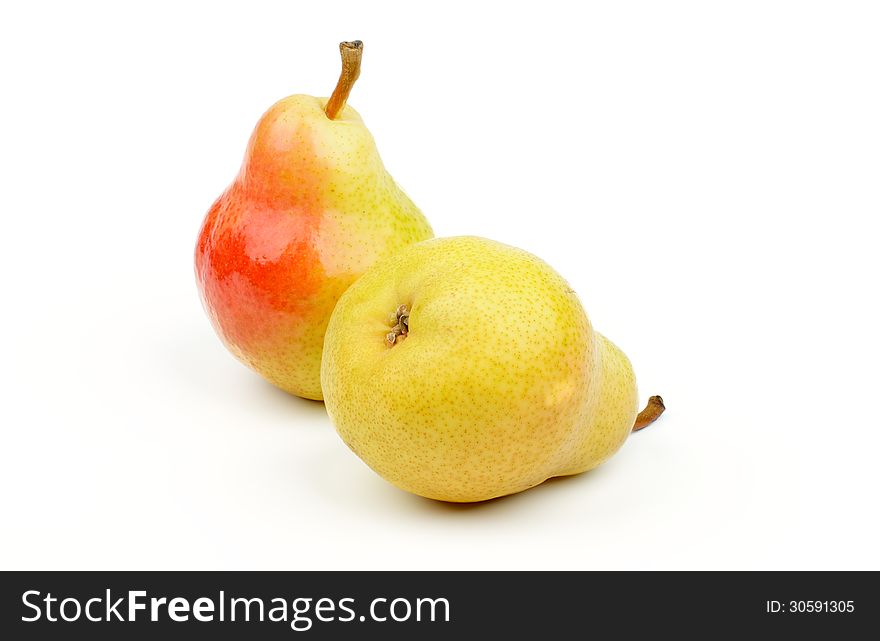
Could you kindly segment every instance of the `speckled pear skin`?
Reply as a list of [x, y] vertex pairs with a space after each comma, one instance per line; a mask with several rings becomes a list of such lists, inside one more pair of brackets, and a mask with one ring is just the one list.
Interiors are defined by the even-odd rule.
[[295, 94], [278, 102], [262, 116], [251, 137], [239, 175], [209, 210], [200, 231], [195, 254], [196, 276], [202, 300], [216, 331], [231, 352], [277, 387], [304, 398], [321, 400], [320, 369], [324, 333], [331, 313], [341, 293], [373, 263], [407, 245], [433, 236], [427, 220], [385, 170], [371, 135], [355, 110], [348, 105], [331, 121], [323, 111], [327, 99]]
[[[373, 470], [398, 487], [421, 496], [451, 502], [474, 502], [519, 492], [555, 476], [575, 474], [592, 469], [616, 453], [630, 433], [637, 414], [637, 389], [630, 362], [618, 348], [594, 331], [574, 291], [550, 266], [528, 252], [474, 236], [427, 240], [411, 246], [371, 267], [339, 300], [327, 329], [322, 366], [322, 380], [326, 407], [340, 436]], [[394, 312], [402, 304], [410, 310], [408, 333], [391, 346], [386, 339]]]

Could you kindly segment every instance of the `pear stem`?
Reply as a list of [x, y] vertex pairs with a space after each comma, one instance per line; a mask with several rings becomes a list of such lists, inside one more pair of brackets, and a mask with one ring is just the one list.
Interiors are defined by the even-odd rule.
[[665, 405], [662, 397], [654, 395], [650, 397], [645, 408], [637, 416], [632, 432], [638, 431], [653, 423], [665, 410]]
[[325, 112], [328, 118], [332, 120], [336, 118], [340, 111], [344, 108], [349, 95], [354, 84], [359, 77], [363, 50], [363, 42], [357, 41], [343, 42], [339, 45], [342, 62], [342, 70], [336, 86], [325, 107]]

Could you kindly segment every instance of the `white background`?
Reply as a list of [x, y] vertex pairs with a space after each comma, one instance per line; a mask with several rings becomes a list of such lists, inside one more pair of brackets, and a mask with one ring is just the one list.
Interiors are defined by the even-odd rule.
[[[880, 12], [872, 2], [463, 3], [334, 2], [303, 3], [25, 3], [0, 10], [0, 155], [2, 235], [2, 440], [0, 444], [0, 568], [277, 569], [384, 568], [880, 568], [878, 372], [878, 216], [880, 208]], [[322, 406], [280, 393], [234, 360], [218, 342], [199, 303], [192, 268], [194, 240], [205, 210], [236, 173], [253, 124], [274, 101], [290, 93], [329, 94], [338, 76], [338, 41], [365, 40], [364, 69], [350, 99], [374, 134], [388, 169], [429, 217], [438, 235], [479, 234], [530, 250], [555, 266], [578, 290], [596, 328], [616, 341], [633, 360], [643, 395], [662, 393], [669, 412], [598, 471], [483, 504], [455, 507], [407, 495], [375, 476], [337, 437]]]

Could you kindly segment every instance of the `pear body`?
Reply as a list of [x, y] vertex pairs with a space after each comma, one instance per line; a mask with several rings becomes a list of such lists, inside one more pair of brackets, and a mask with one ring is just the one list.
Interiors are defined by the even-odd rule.
[[355, 110], [347, 105], [333, 121], [324, 114], [325, 99], [296, 94], [278, 102], [263, 115], [250, 138], [242, 168], [234, 181], [210, 208], [201, 227], [195, 253], [196, 276], [202, 300], [215, 329], [230, 351], [271, 383], [288, 392], [309, 399], [321, 400], [320, 367], [324, 332], [335, 303], [348, 286], [373, 263], [407, 245], [433, 236], [427, 220], [386, 171], [372, 137]]
[[[630, 362], [618, 348], [594, 330], [574, 291], [550, 266], [529, 253], [489, 240], [469, 236], [422, 241], [371, 267], [341, 298], [329, 322], [323, 355], [322, 378], [326, 407], [340, 436], [373, 470], [398, 487], [422, 496], [452, 502], [480, 501], [525, 490], [553, 476], [576, 474], [596, 467], [617, 451], [629, 435], [637, 414], [637, 388]], [[386, 336], [401, 304], [409, 309], [408, 332], [390, 343]]]

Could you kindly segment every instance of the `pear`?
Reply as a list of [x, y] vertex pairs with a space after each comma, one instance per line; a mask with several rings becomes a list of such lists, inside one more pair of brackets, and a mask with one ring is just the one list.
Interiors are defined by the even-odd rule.
[[305, 398], [321, 400], [320, 365], [325, 329], [335, 303], [348, 286], [373, 263], [407, 245], [434, 235], [425, 217], [385, 170], [372, 137], [357, 112], [345, 103], [360, 70], [362, 43], [357, 41], [340, 44], [343, 68], [339, 81], [330, 99], [297, 94], [280, 100], [263, 115], [252, 134], [239, 175], [209, 209], [199, 234], [195, 255], [195, 269], [202, 301], [219, 336], [235, 356], [280, 389]]
[[341, 438], [372, 469], [398, 487], [421, 496], [452, 502], [474, 502], [519, 492], [555, 476], [574, 475], [594, 468], [615, 454], [633, 430], [651, 423], [663, 410], [662, 399], [653, 396], [644, 412], [637, 414], [637, 386], [629, 359], [610, 341], [594, 330], [573, 289], [550, 266], [527, 252], [485, 238], [461, 237], [424, 240], [371, 267], [339, 300], [327, 329], [322, 366], [322, 380], [326, 407]]

